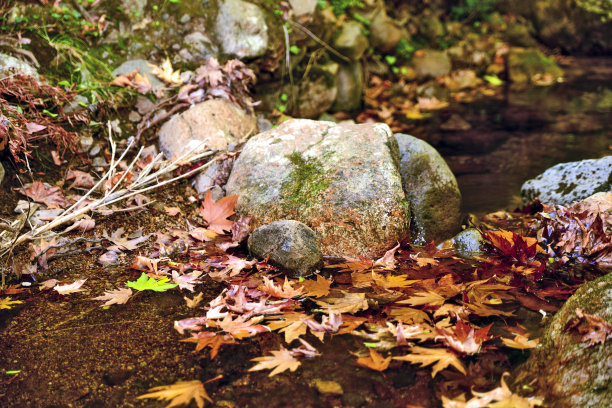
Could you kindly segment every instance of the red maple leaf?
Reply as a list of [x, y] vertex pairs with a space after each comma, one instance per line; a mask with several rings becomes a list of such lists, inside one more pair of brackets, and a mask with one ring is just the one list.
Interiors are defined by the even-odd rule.
[[234, 208], [239, 196], [231, 196], [222, 198], [217, 203], [213, 202], [211, 190], [209, 190], [206, 195], [202, 206], [200, 209], [201, 215], [208, 224], [209, 229], [223, 235], [224, 231], [231, 231], [233, 221], [226, 219], [235, 213]]

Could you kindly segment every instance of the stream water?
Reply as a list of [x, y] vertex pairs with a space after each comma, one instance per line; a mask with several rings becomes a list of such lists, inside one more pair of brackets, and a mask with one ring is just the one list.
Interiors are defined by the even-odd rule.
[[464, 104], [456, 104], [441, 112], [437, 124], [442, 123], [455, 113], [470, 123], [472, 129], [461, 131], [442, 131], [434, 126], [415, 132], [416, 136], [422, 137], [436, 147], [444, 157], [457, 177], [463, 199], [463, 211], [474, 213], [478, 215], [501, 209], [513, 209], [520, 204], [520, 187], [525, 181], [557, 163], [601, 157], [612, 154], [612, 58], [586, 58], [573, 60], [566, 70], [566, 81], [549, 87], [537, 87], [529, 89], [516, 89], [508, 87], [501, 96]]

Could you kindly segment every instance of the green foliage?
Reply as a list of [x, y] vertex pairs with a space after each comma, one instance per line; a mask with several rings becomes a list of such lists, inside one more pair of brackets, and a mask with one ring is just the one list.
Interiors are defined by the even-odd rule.
[[484, 79], [490, 84], [494, 86], [499, 86], [503, 84], [503, 81], [496, 75], [484, 75]]
[[305, 158], [299, 151], [296, 151], [286, 156], [293, 165], [290, 176], [290, 180], [282, 186], [283, 195], [287, 198], [283, 204], [289, 208], [297, 208], [307, 204], [318, 196], [320, 192], [327, 189], [331, 183], [331, 179], [323, 167], [321, 161], [315, 158]]
[[486, 19], [490, 13], [494, 11], [494, 7], [499, 0], [462, 0], [458, 6], [453, 6], [451, 9], [451, 15], [454, 20], [459, 21], [467, 20], [469, 21], [482, 19]]
[[319, 7], [324, 8], [329, 5], [333, 10], [336, 15], [346, 14], [348, 9], [354, 7], [360, 8], [364, 7], [364, 3], [359, 0], [335, 0], [323, 1], [319, 0], [318, 3]]
[[298, 55], [300, 52], [300, 47], [299, 47], [296, 45], [291, 45], [289, 50], [291, 54], [296, 55]]
[[395, 51], [398, 56], [406, 60], [410, 60], [415, 51], [418, 49], [416, 46], [404, 38], [402, 38], [397, 45]]
[[150, 290], [158, 292], [164, 292], [170, 289], [174, 288], [179, 285], [168, 283], [170, 279], [166, 277], [161, 278], [158, 280], [148, 277], [146, 273], [143, 272], [137, 281], [128, 281], [125, 286], [135, 289], [139, 291]]

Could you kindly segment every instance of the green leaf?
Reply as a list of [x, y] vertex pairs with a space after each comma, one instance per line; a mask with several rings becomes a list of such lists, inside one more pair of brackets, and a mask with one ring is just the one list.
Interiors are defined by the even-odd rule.
[[48, 115], [49, 116], [54, 117], [54, 118], [58, 116], [58, 114], [51, 112], [46, 109], [44, 109], [43, 112], [44, 113]]
[[5, 372], [8, 376], [9, 375], [16, 374], [21, 372], [21, 370], [9, 370]]
[[292, 45], [289, 50], [290, 50], [291, 54], [296, 55], [298, 55], [300, 52], [300, 47], [296, 46], [297, 45]]
[[386, 62], [390, 65], [394, 65], [397, 61], [397, 57], [390, 55], [386, 55], [385, 58]]
[[503, 84], [503, 82], [500, 78], [495, 75], [485, 75], [484, 78], [487, 82], [494, 86], [499, 86]]
[[177, 286], [177, 284], [167, 283], [171, 280], [167, 277], [164, 277], [158, 280], [148, 277], [144, 271], [137, 281], [128, 281], [125, 286], [135, 289], [139, 291], [150, 290], [158, 292], [164, 292]]

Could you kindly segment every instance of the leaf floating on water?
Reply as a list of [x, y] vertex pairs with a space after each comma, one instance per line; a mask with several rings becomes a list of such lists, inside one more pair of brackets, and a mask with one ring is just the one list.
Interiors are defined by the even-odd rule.
[[12, 300], [11, 297], [8, 297], [0, 299], [0, 309], [11, 309], [13, 305], [23, 303], [22, 301], [16, 300]]
[[421, 364], [422, 367], [428, 366], [434, 364], [432, 374], [432, 379], [439, 372], [449, 366], [453, 366], [458, 370], [465, 375], [466, 373], [465, 368], [457, 356], [453, 353], [444, 348], [427, 348], [415, 346], [410, 349], [411, 353], [405, 356], [397, 357], [392, 358], [396, 360], [405, 361], [415, 364]]
[[139, 291], [150, 290], [158, 292], [164, 292], [170, 289], [175, 288], [178, 284], [169, 283], [170, 279], [167, 277], [163, 277], [158, 280], [148, 277], [146, 273], [143, 272], [137, 281], [128, 281], [126, 284], [127, 287], [133, 288]]
[[142, 395], [137, 397], [138, 399], [153, 398], [160, 400], [170, 401], [169, 405], [167, 405], [167, 408], [175, 407], [181, 405], [188, 405], [193, 399], [199, 408], [203, 408], [205, 404], [205, 400], [212, 403], [212, 400], [207, 393], [202, 382], [195, 380], [193, 381], [181, 381], [171, 385], [160, 386], [149, 389], [150, 393]]
[[373, 349], [369, 347], [370, 356], [364, 357], [359, 357], [357, 360], [357, 364], [370, 369], [381, 372], [387, 369], [392, 359], [392, 357], [385, 358], [380, 354]]
[[131, 289], [120, 288], [109, 291], [105, 291], [103, 295], [91, 299], [93, 300], [107, 300], [101, 307], [109, 306], [113, 304], [125, 304], [133, 293]]
[[54, 290], [63, 295], [84, 291], [81, 287], [85, 282], [88, 279], [81, 279], [76, 281], [71, 284], [62, 285], [58, 285], [53, 288]]
[[271, 351], [272, 356], [263, 356], [252, 359], [252, 361], [256, 361], [259, 363], [248, 370], [251, 371], [257, 371], [261, 370], [272, 369], [272, 372], [268, 375], [271, 377], [287, 370], [294, 371], [302, 364], [295, 358], [293, 356], [290, 351], [281, 346], [280, 350]]

